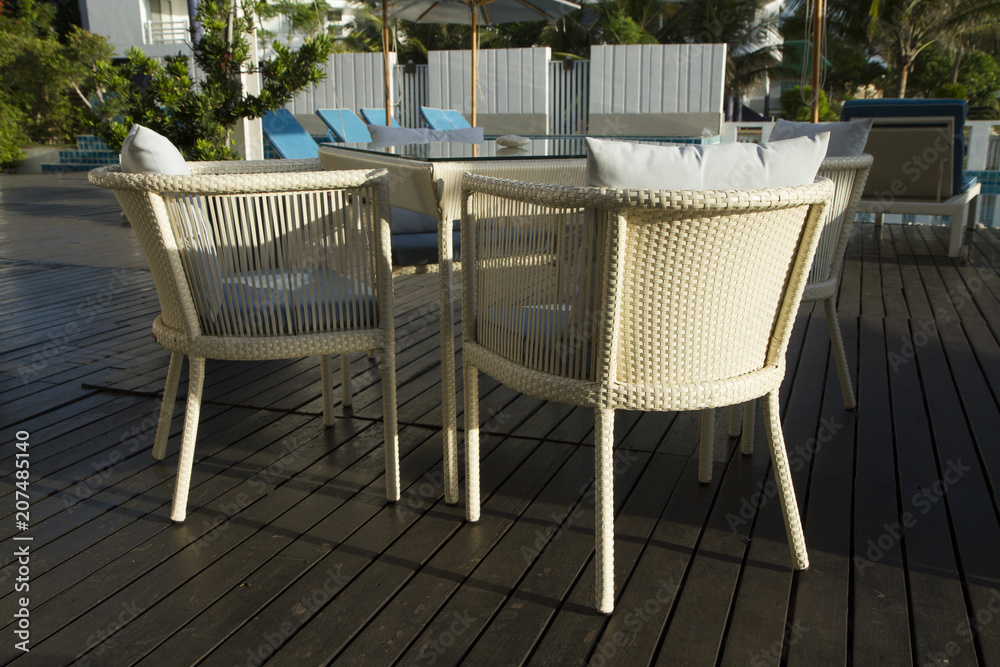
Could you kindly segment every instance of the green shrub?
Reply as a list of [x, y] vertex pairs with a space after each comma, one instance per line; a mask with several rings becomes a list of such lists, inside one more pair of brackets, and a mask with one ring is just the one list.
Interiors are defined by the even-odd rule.
[[939, 86], [935, 91], [934, 96], [938, 98], [949, 99], [967, 99], [968, 95], [965, 86], [961, 83], [948, 83]]
[[[797, 86], [784, 91], [781, 96], [782, 116], [785, 120], [803, 121], [810, 121], [810, 114], [811, 86], [802, 87]], [[819, 98], [819, 121], [834, 121], [839, 120], [839, 109], [831, 109], [825, 92], [820, 89]]]
[[28, 138], [23, 129], [25, 122], [25, 117], [16, 107], [0, 102], [0, 168], [6, 169], [16, 166], [23, 158], [25, 154], [18, 147], [28, 142]]

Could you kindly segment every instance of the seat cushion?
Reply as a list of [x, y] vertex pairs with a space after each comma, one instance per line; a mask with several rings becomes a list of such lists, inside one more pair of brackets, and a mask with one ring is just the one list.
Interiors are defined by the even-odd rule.
[[372, 288], [330, 269], [320, 268], [256, 271], [243, 272], [226, 276], [215, 286], [216, 300], [221, 305], [216, 312], [203, 314], [202, 323], [206, 331], [221, 334], [227, 331], [236, 335], [270, 335], [334, 330], [349, 325], [356, 329], [360, 320], [370, 328], [377, 325], [377, 301]]
[[[391, 239], [392, 261], [394, 266], [419, 266], [439, 263], [438, 250], [438, 236], [436, 231], [428, 233], [393, 234]], [[460, 240], [460, 231], [456, 230], [453, 234], [453, 244], [452, 257], [457, 260], [460, 256], [461, 251]]]

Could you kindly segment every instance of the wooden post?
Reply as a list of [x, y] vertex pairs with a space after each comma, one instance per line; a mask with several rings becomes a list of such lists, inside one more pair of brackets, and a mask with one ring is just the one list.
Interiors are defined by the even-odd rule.
[[472, 37], [471, 47], [472, 69], [472, 90], [471, 113], [471, 125], [476, 128], [477, 122], [477, 62], [478, 32], [476, 3], [470, 3], [471, 13]]
[[385, 81], [385, 123], [388, 128], [391, 124], [391, 84], [389, 54], [388, 4], [388, 0], [382, 0], [383, 42], [384, 71]]
[[819, 122], [819, 98], [821, 86], [822, 47], [824, 4], [824, 0], [814, 0], [813, 32], [812, 49], [812, 71], [810, 121], [815, 124]]

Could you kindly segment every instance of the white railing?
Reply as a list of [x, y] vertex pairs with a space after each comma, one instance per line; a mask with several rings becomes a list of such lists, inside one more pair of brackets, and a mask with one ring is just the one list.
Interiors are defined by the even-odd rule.
[[568, 60], [549, 62], [550, 88], [550, 102], [549, 106], [550, 134], [562, 135], [585, 134], [589, 112], [589, 91], [590, 61], [581, 61]]
[[181, 43], [188, 41], [190, 35], [189, 30], [189, 22], [186, 20], [179, 20], [175, 21], [147, 21], [145, 25], [146, 39], [148, 44], [158, 44]]

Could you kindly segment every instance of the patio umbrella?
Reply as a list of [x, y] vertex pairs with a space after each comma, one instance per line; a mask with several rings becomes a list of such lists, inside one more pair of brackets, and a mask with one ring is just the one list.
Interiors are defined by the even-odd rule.
[[[478, 33], [480, 23], [485, 25], [540, 20], [553, 20], [579, 9], [580, 5], [564, 0], [399, 0], [390, 5], [387, 0], [383, 0], [383, 25], [390, 12], [395, 18], [421, 23], [472, 24], [472, 125], [476, 126], [476, 93]], [[384, 32], [384, 51], [388, 53], [388, 40]]]

